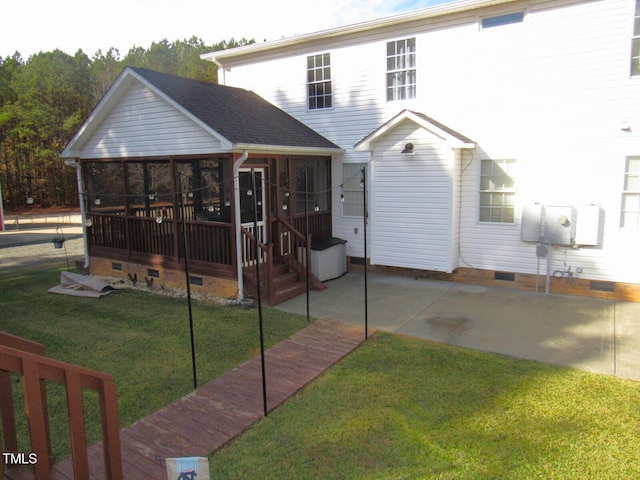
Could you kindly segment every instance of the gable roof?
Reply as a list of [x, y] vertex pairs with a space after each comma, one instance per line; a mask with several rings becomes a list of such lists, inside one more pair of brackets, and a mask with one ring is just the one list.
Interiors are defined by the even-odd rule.
[[202, 127], [219, 140], [230, 150], [277, 150], [327, 154], [341, 152], [341, 148], [287, 113], [250, 91], [186, 78], [141, 68], [126, 67], [98, 104], [79, 130], [62, 152], [61, 157], [65, 158], [78, 156], [78, 152], [121, 98], [134, 81], [141, 82]]
[[405, 120], [409, 120], [439, 137], [452, 148], [475, 148], [476, 145], [474, 141], [465, 136], [422, 113], [409, 110], [403, 110], [395, 116], [365, 137], [353, 147], [358, 151], [371, 151], [373, 148], [372, 144], [392, 130]]

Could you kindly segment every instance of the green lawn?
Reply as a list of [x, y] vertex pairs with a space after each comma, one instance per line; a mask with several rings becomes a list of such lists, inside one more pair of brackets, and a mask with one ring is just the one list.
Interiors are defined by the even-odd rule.
[[[210, 456], [212, 479], [418, 479], [522, 479], [537, 478], [640, 479], [640, 383], [586, 373], [379, 332], [343, 361], [222, 450]], [[51, 357], [111, 373], [117, 382], [122, 426], [127, 425], [189, 392], [192, 387], [187, 301], [135, 291], [119, 292], [98, 300], [73, 298], [44, 293], [59, 281], [58, 269], [16, 273], [0, 272], [0, 329], [44, 343]], [[203, 384], [259, 352], [257, 311], [194, 303], [199, 379]], [[306, 319], [265, 308], [265, 331], [268, 344], [274, 344], [306, 325]], [[68, 446], [60, 439], [65, 437], [64, 398], [60, 389], [52, 388], [50, 398], [56, 454], [60, 458], [68, 453]], [[95, 398], [87, 395], [87, 417], [95, 417], [97, 408]], [[96, 423], [91, 423], [90, 438], [98, 438]]]
[[[193, 383], [188, 308], [186, 298], [175, 298], [133, 290], [123, 290], [99, 299], [91, 299], [48, 294], [47, 289], [60, 283], [60, 269], [32, 270], [15, 272], [0, 271], [0, 329], [44, 344], [49, 357], [111, 374], [116, 382], [121, 426], [126, 426], [178, 399], [193, 390]], [[218, 306], [194, 301], [193, 310], [198, 382], [202, 385], [259, 353], [258, 309], [244, 310], [237, 307]], [[48, 386], [54, 452], [58, 460], [70, 453], [67, 439], [66, 404], [63, 389], [54, 384]], [[265, 341], [267, 346], [277, 343], [307, 325], [306, 318], [266, 308], [263, 313]], [[90, 442], [100, 437], [97, 398], [90, 393], [85, 396]], [[29, 452], [25, 420], [21, 424], [21, 446]], [[17, 384], [13, 391], [22, 405], [21, 389]]]
[[257, 424], [226, 448], [210, 456], [211, 479], [284, 479], [525, 479], [536, 478], [611, 479], [640, 479], [640, 383], [575, 371], [378, 332], [365, 344], [298, 395]]

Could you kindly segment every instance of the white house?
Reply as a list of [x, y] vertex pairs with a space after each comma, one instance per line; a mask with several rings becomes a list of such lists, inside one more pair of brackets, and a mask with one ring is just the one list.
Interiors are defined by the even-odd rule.
[[640, 300], [640, 0], [465, 0], [376, 20], [203, 55], [219, 65], [219, 83], [254, 91], [344, 150], [331, 154], [332, 235], [347, 240], [347, 253], [352, 265], [363, 261], [364, 252], [361, 171], [366, 172], [369, 210], [367, 257], [372, 268], [541, 290]]

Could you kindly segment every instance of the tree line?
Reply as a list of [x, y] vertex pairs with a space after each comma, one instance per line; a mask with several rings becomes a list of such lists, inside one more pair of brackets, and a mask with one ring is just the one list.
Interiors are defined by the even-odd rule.
[[32, 205], [41, 206], [78, 205], [75, 170], [65, 166], [59, 155], [112, 83], [126, 66], [141, 67], [213, 83], [217, 83], [217, 65], [200, 59], [200, 54], [255, 43], [246, 39], [224, 41], [208, 46], [199, 38], [193, 38], [171, 42], [164, 40], [153, 44], [148, 48], [134, 47], [123, 57], [115, 47], [104, 53], [100, 50], [91, 57], [80, 50], [72, 56], [58, 50], [34, 54], [25, 61], [18, 52], [6, 58], [0, 57], [0, 182], [5, 209], [19, 209]]

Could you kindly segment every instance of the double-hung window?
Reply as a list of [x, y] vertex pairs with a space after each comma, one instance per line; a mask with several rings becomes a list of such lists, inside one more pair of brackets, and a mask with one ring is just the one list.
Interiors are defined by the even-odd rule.
[[330, 53], [314, 55], [307, 57], [307, 77], [308, 99], [308, 106], [309, 110], [323, 109], [332, 107], [332, 89], [331, 76]]
[[411, 99], [416, 97], [416, 42], [415, 38], [400, 40], [387, 43], [387, 60], [386, 77], [387, 101]]
[[479, 218], [480, 222], [514, 223], [515, 217], [515, 184], [513, 175], [515, 168], [515, 159], [500, 160], [485, 159], [481, 161], [480, 186], [480, 197]]
[[621, 227], [636, 229], [640, 228], [640, 156], [627, 157], [624, 179], [624, 187], [622, 196]]
[[361, 217], [364, 215], [363, 178], [362, 169], [367, 165], [364, 163], [344, 163], [342, 166], [342, 188], [341, 192], [342, 214], [346, 217]]
[[636, 0], [635, 5], [634, 23], [633, 32], [631, 54], [631, 76], [640, 76], [640, 0]]

